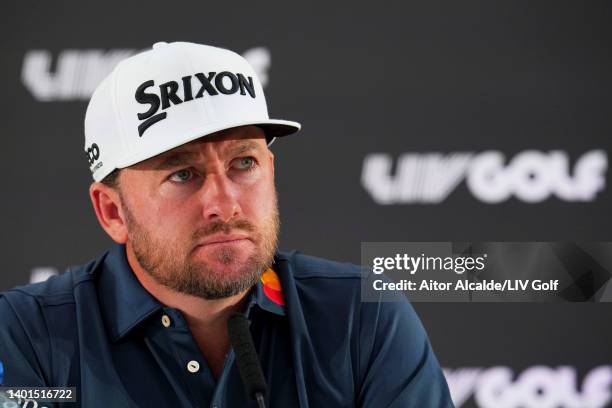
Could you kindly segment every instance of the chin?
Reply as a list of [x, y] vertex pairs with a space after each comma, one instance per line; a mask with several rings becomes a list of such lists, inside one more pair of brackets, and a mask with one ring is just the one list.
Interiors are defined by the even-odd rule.
[[254, 257], [255, 259], [254, 253], [234, 252], [232, 253], [225, 251], [214, 255], [216, 256], [210, 256], [200, 260], [201, 264], [205, 265], [205, 268], [216, 274], [221, 274], [223, 275], [243, 273], [250, 268], [255, 266]]

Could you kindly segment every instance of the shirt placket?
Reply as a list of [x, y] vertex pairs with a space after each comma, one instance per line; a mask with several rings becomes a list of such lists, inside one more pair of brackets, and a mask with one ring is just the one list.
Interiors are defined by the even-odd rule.
[[173, 351], [177, 364], [180, 368], [181, 374], [189, 390], [189, 394], [194, 397], [196, 406], [201, 407], [208, 407], [212, 406], [213, 395], [217, 384], [207, 363], [202, 353], [199, 349], [184, 318], [180, 312], [175, 309], [169, 308], [164, 308], [161, 318], [161, 324], [169, 340], [169, 345]]

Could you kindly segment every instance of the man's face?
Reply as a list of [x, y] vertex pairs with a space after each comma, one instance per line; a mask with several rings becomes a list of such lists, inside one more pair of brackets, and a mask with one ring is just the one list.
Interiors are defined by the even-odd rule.
[[123, 170], [120, 177], [120, 188], [121, 205], [128, 231], [128, 250], [132, 250], [141, 267], [158, 282], [178, 292], [209, 299], [216, 299], [235, 295], [253, 286], [272, 261], [277, 242], [279, 223], [274, 177], [273, 156], [267, 147], [264, 132], [255, 126], [245, 126], [224, 131], [181, 146]]

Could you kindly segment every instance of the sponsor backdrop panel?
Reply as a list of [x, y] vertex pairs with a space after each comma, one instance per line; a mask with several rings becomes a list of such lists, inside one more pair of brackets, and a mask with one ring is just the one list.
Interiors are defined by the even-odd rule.
[[[610, 5], [604, 2], [424, 2], [377, 5], [370, 2], [341, 1], [330, 4], [250, 3], [230, 7], [224, 3], [197, 2], [187, 3], [106, 1], [97, 3], [3, 3], [0, 18], [3, 91], [0, 100], [3, 159], [0, 163], [3, 178], [0, 208], [3, 242], [0, 290], [45, 277], [98, 255], [109, 243], [96, 222], [86, 194], [90, 179], [83, 147], [83, 119], [87, 100], [98, 81], [123, 57], [160, 41], [188, 40], [226, 47], [244, 54], [264, 80], [271, 116], [298, 120], [305, 126], [300, 134], [275, 143], [283, 248], [359, 263], [361, 241], [612, 241], [608, 162], [611, 149], [612, 37]], [[415, 304], [448, 377], [457, 406], [474, 407], [607, 406], [612, 382], [612, 313], [606, 304], [420, 304]]]

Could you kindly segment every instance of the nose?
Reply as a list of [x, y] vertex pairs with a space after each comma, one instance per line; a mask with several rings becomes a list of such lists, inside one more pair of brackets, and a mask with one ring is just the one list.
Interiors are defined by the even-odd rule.
[[226, 222], [233, 218], [238, 218], [241, 210], [239, 204], [236, 189], [233, 188], [231, 180], [224, 174], [215, 173], [207, 175], [199, 193], [201, 202], [203, 207], [203, 216], [208, 221], [219, 219]]

